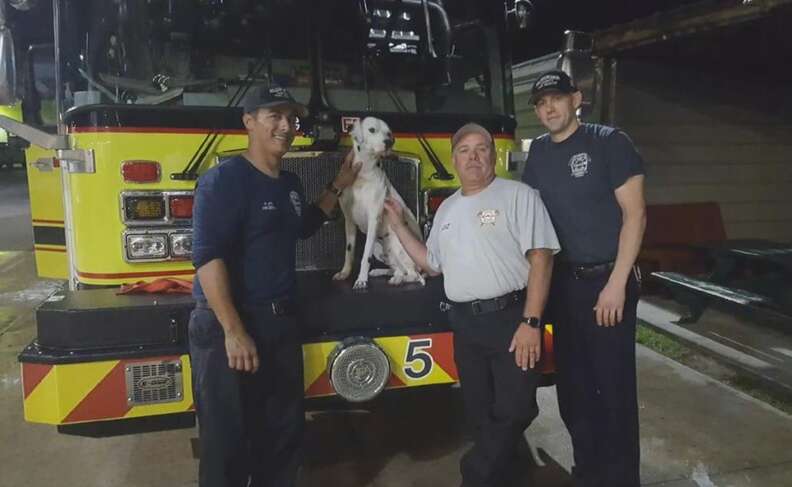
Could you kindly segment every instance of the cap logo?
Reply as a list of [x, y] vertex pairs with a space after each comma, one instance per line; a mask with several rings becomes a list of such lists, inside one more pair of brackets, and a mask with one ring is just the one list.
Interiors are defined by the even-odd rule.
[[549, 86], [554, 86], [560, 84], [561, 80], [560, 76], [555, 74], [550, 74], [542, 77], [536, 82], [535, 89], [537, 91], [545, 88]]
[[288, 93], [286, 91], [283, 87], [279, 87], [275, 86], [277, 87], [270, 87], [269, 90], [270, 95], [274, 97], [284, 98], [288, 97]]

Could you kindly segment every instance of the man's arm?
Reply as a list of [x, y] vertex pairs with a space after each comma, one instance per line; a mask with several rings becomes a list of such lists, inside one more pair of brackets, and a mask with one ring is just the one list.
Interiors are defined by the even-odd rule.
[[224, 331], [225, 337], [225, 345], [229, 363], [229, 368], [249, 372], [255, 372], [259, 366], [259, 360], [256, 345], [247, 332], [231, 297], [230, 283], [226, 265], [222, 259], [216, 258], [203, 265], [196, 271], [201, 287], [208, 302]]
[[431, 276], [436, 276], [441, 274], [430, 266], [427, 259], [427, 246], [416, 237], [408, 227], [403, 217], [403, 208], [399, 202], [391, 198], [386, 198], [384, 204], [385, 216], [392, 230], [396, 235], [411, 258], [424, 272]]
[[636, 175], [629, 178], [624, 184], [617, 188], [614, 192], [622, 213], [622, 224], [619, 237], [617, 257], [608, 282], [601, 292], [597, 303], [595, 307], [597, 322], [600, 326], [613, 326], [621, 322], [622, 318], [625, 299], [626, 287], [630, 273], [639, 253], [646, 224], [646, 212], [644, 196], [644, 175]]
[[526, 291], [526, 301], [524, 311], [524, 316], [529, 317], [533, 316], [537, 317], [541, 317], [547, 302], [550, 287], [553, 264], [553, 251], [549, 249], [532, 249], [526, 254], [530, 265], [530, 269]]
[[[548, 297], [553, 265], [553, 251], [549, 249], [532, 249], [527, 252], [527, 257], [530, 267], [526, 292], [526, 300], [523, 313], [523, 317], [536, 317], [541, 319]], [[541, 350], [542, 326], [536, 329], [522, 322], [515, 332], [508, 352], [514, 352], [516, 365], [524, 370], [533, 368], [540, 358]]]
[[232, 170], [226, 171], [215, 168], [201, 176], [196, 189], [193, 216], [193, 249], [192, 260], [197, 272], [197, 278], [208, 302], [225, 334], [225, 345], [229, 368], [242, 371], [254, 372], [259, 366], [257, 351], [254, 343], [247, 334], [231, 297], [230, 281], [224, 257], [231, 254], [234, 244], [240, 233], [244, 211], [243, 185]]

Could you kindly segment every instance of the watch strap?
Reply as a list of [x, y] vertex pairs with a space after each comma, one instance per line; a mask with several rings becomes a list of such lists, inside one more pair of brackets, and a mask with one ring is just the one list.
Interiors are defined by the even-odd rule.
[[343, 192], [343, 190], [339, 189], [334, 185], [333, 181], [331, 181], [325, 186], [326, 190], [332, 193], [337, 197], [340, 197]]

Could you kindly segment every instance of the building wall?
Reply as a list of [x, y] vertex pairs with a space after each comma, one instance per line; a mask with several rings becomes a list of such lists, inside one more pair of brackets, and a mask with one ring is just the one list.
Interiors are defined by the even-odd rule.
[[[735, 81], [728, 73], [707, 73], [691, 69], [675, 68], [639, 60], [620, 59], [618, 67], [614, 125], [624, 129], [632, 138], [645, 160], [647, 173], [646, 196], [648, 204], [714, 201], [719, 203], [729, 238], [762, 238], [792, 242], [792, 106], [791, 97], [784, 87], [770, 82]], [[517, 93], [516, 98], [518, 134], [523, 137], [532, 137], [541, 132], [526, 93]]]
[[712, 73], [669, 67], [641, 61], [622, 60], [619, 65], [614, 125], [621, 127], [633, 138], [647, 164], [647, 203], [666, 203], [714, 201], [719, 202], [728, 238], [762, 238], [792, 242], [792, 119], [789, 93], [781, 85], [773, 85], [768, 75], [762, 83], [735, 80], [728, 72]]

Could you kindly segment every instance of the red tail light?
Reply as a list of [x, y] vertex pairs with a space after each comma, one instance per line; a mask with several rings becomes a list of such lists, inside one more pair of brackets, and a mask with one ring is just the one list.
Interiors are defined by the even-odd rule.
[[129, 161], [124, 161], [121, 166], [122, 175], [125, 182], [142, 183], [157, 182], [160, 178], [160, 166], [158, 162], [154, 161], [131, 160]]
[[427, 209], [429, 214], [434, 214], [439, 208], [442, 203], [449, 195], [445, 194], [435, 194], [428, 196], [427, 205]]
[[188, 219], [192, 218], [193, 204], [193, 196], [175, 196], [170, 199], [170, 214], [171, 218], [184, 219]]

